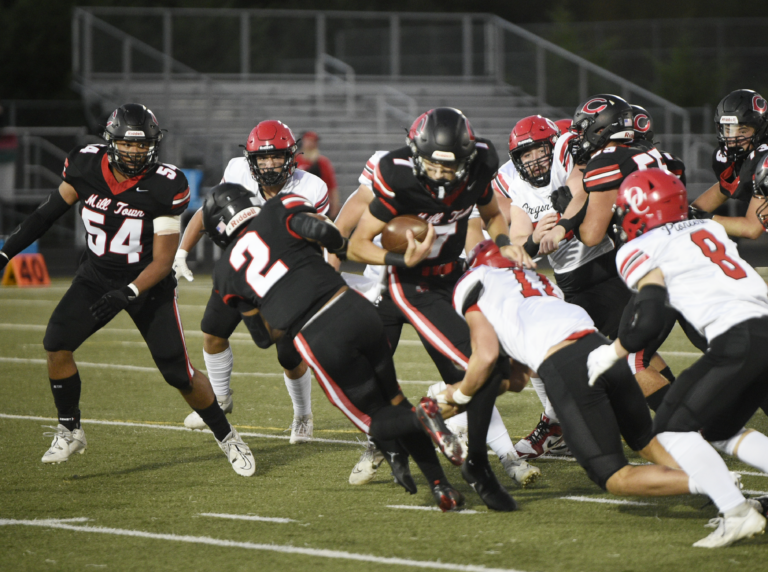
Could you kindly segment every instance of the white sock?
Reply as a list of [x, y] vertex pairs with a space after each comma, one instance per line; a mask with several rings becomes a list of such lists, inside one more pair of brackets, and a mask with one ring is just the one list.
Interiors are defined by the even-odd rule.
[[223, 401], [230, 393], [230, 383], [233, 366], [233, 356], [231, 347], [228, 348], [222, 352], [215, 354], [210, 354], [205, 351], [203, 353], [209, 380], [215, 395], [219, 401]]
[[695, 483], [697, 490], [705, 492], [712, 500], [721, 512], [733, 509], [746, 501], [733, 481], [725, 463], [718, 453], [696, 432], [665, 432], [657, 435], [657, 439], [667, 451]]
[[308, 367], [306, 371], [299, 379], [290, 379], [284, 372], [284, 378], [285, 384], [292, 401], [294, 410], [294, 417], [300, 417], [312, 414], [311, 407], [311, 371]]
[[489, 427], [486, 441], [488, 446], [497, 454], [500, 459], [511, 454], [514, 459], [518, 457], [506, 427], [496, 406], [494, 406], [491, 420]]
[[547, 395], [544, 383], [540, 377], [530, 377], [531, 384], [536, 392], [544, 408], [544, 413], [552, 422], [559, 423], [559, 420], [551, 404]]
[[746, 463], [761, 470], [765, 473], [768, 473], [768, 437], [760, 432], [753, 430], [742, 429], [730, 439], [724, 441], [712, 442], [712, 445], [719, 450], [733, 456]]

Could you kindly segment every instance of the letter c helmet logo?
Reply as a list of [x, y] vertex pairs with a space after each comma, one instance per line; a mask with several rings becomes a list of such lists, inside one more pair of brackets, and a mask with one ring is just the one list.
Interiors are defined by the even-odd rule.
[[582, 113], [593, 115], [599, 113], [607, 108], [607, 100], [602, 98], [594, 98], [585, 103], [582, 109]]
[[647, 197], [644, 191], [639, 187], [635, 186], [630, 188], [625, 191], [625, 197], [631, 209], [635, 214], [642, 215], [648, 213], [650, 209], [646, 203], [647, 201]]
[[650, 128], [650, 121], [648, 116], [644, 114], [639, 114], [634, 116], [634, 130], [641, 132], [647, 132]]
[[753, 96], [752, 102], [753, 110], [759, 113], [765, 113], [768, 109], [768, 105], [763, 97], [757, 94]]

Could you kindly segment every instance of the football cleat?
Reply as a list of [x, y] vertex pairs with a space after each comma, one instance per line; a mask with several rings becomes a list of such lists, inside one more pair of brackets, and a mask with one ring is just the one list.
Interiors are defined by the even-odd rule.
[[457, 437], [462, 447], [462, 464], [466, 458], [468, 451], [468, 427], [465, 425], [459, 425], [451, 422], [456, 418], [451, 418], [445, 421], [446, 425], [451, 432]]
[[375, 445], [369, 442], [358, 462], [354, 467], [349, 477], [349, 483], [352, 485], [362, 485], [372, 481], [375, 476], [379, 466], [384, 462], [384, 454], [377, 449]]
[[457, 467], [463, 463], [463, 449], [460, 441], [457, 436], [453, 435], [447, 427], [442, 417], [437, 401], [433, 398], [423, 397], [415, 410], [418, 418], [424, 428], [448, 460]]
[[408, 456], [406, 454], [388, 451], [386, 451], [382, 454], [392, 470], [391, 474], [394, 478], [395, 482], [404, 488], [409, 494], [417, 494], [417, 486], [410, 471]]
[[436, 481], [432, 486], [432, 493], [434, 498], [442, 512], [455, 511], [461, 510], [464, 506], [465, 502], [464, 496], [459, 491], [455, 489], [449, 484]]
[[255, 472], [255, 463], [253, 455], [248, 445], [244, 442], [235, 428], [231, 426], [231, 431], [223, 441], [217, 441], [220, 447], [227, 457], [236, 473], [242, 476], [252, 476]]
[[764, 533], [766, 525], [766, 518], [762, 515], [749, 504], [746, 514], [742, 516], [734, 516], [728, 517], [722, 516], [712, 519], [706, 526], [714, 527], [717, 529], [706, 537], [693, 544], [694, 547], [715, 548], [728, 546], [741, 539], [750, 538], [755, 535]]
[[747, 499], [747, 503], [765, 517], [768, 518], [768, 496], [763, 496], [761, 497], [756, 497]]
[[517, 504], [510, 494], [501, 486], [491, 468], [487, 463], [484, 467], [475, 467], [470, 460], [463, 464], [461, 469], [462, 475], [466, 482], [471, 486], [484, 502], [488, 508], [496, 511], [505, 512], [510, 512], [517, 509]]
[[[205, 423], [197, 412], [193, 411], [184, 419], [184, 426], [190, 429], [197, 430], [203, 430], [208, 428]], [[220, 396], [216, 396], [219, 405], [226, 415], [233, 412], [233, 404], [232, 391], [231, 393], [222, 400]]]
[[536, 458], [546, 453], [562, 455], [570, 454], [563, 438], [562, 429], [559, 423], [553, 422], [542, 412], [541, 418], [535, 429], [526, 437], [515, 444], [515, 448], [520, 458], [525, 460]]
[[59, 423], [57, 427], [47, 426], [55, 430], [55, 432], [45, 432], [44, 436], [53, 438], [50, 448], [43, 456], [41, 462], [49, 464], [56, 464], [68, 461], [70, 455], [77, 453], [84, 454], [87, 444], [83, 429], [78, 428], [71, 431]]
[[291, 429], [290, 444], [294, 444], [311, 441], [313, 437], [313, 418], [312, 414], [296, 417], [295, 417], [290, 428]]
[[514, 458], [510, 453], [501, 459], [501, 463], [508, 476], [518, 483], [521, 487], [526, 488], [534, 484], [541, 477], [541, 470], [537, 467], [531, 465], [526, 461], [518, 458]]

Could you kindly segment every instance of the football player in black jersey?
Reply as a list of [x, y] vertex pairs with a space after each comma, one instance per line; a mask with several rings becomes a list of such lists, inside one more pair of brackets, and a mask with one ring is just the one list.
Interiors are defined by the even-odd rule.
[[81, 381], [73, 354], [85, 340], [108, 323], [122, 310], [126, 310], [141, 333], [159, 370], [166, 382], [179, 390], [187, 402], [206, 421], [236, 472], [244, 476], [252, 476], [255, 466], [251, 452], [230, 424], [216, 401], [208, 379], [193, 367], [188, 358], [175, 293], [176, 281], [170, 273], [179, 238], [179, 217], [189, 204], [190, 190], [184, 174], [173, 166], [159, 163], [158, 155], [162, 134], [154, 114], [142, 104], [126, 104], [115, 110], [107, 122], [104, 134], [107, 145], [88, 145], [75, 148], [66, 159], [60, 187], [27, 219], [11, 235], [0, 252], [0, 267], [39, 237], [77, 201], [81, 202], [81, 215], [87, 234], [87, 250], [70, 288], [55, 309], [49, 321], [43, 343], [48, 357], [48, 373], [59, 420], [51, 446], [41, 460], [45, 463], [62, 463], [74, 453], [84, 453], [87, 439], [81, 426], [79, 408]]
[[[492, 143], [476, 137], [467, 119], [458, 109], [436, 108], [422, 115], [412, 124], [407, 137], [407, 146], [393, 151], [382, 157], [374, 173], [374, 199], [364, 212], [350, 240], [349, 256], [351, 260], [389, 267], [389, 290], [384, 296], [390, 297], [405, 319], [415, 327], [426, 349], [447, 384], [460, 383], [472, 350], [467, 324], [452, 310], [451, 291], [464, 270], [460, 255], [464, 248], [469, 217], [473, 208], [477, 207], [489, 233], [507, 257], [531, 266], [531, 259], [522, 247], [510, 245], [506, 222], [498, 207], [491, 184], [498, 167], [498, 157]], [[462, 470], [463, 475], [490, 508], [505, 511], [516, 509], [514, 501], [498, 482], [488, 462], [485, 440], [502, 373], [500, 368], [474, 396], [465, 396], [468, 414], [469, 453]], [[425, 241], [418, 243], [408, 231], [409, 246], [404, 254], [390, 253], [375, 245], [373, 240], [395, 216], [415, 214], [430, 224]]]
[[[689, 214], [690, 218], [711, 218], [723, 225], [730, 236], [758, 239], [768, 227], [765, 213], [768, 203], [763, 196], [753, 196], [753, 182], [759, 155], [768, 150], [768, 102], [754, 90], [740, 89], [732, 92], [719, 102], [714, 118], [717, 129], [718, 146], [713, 155], [712, 166], [718, 181], [693, 202]], [[736, 217], [713, 215], [714, 211], [729, 199], [737, 200], [746, 211], [744, 215]]]
[[383, 326], [372, 304], [362, 296], [349, 288], [341, 277], [323, 258], [318, 244], [337, 254], [343, 254], [347, 243], [336, 228], [320, 215], [305, 197], [289, 193], [270, 198], [261, 207], [253, 205], [252, 194], [239, 184], [223, 183], [216, 187], [203, 205], [204, 230], [217, 245], [227, 248], [214, 269], [214, 288], [224, 302], [252, 319], [249, 327], [256, 343], [262, 347], [281, 340], [293, 340], [294, 346], [309, 365], [332, 404], [337, 407], [361, 430], [377, 439], [398, 440], [414, 459], [428, 480], [436, 501], [442, 510], [455, 510], [463, 506], [463, 497], [447, 481], [425, 428], [453, 464], [461, 463], [461, 446], [458, 439], [445, 428], [436, 401], [425, 397], [415, 410], [401, 392]]
[[[572, 151], [576, 165], [569, 175], [567, 183], [573, 197], [568, 205], [562, 218], [540, 243], [540, 252], [553, 252], [567, 231], [574, 230], [585, 245], [592, 246], [604, 239], [613, 218], [613, 207], [621, 182], [630, 174], [638, 170], [656, 167], [668, 171], [663, 154], [645, 139], [635, 140], [635, 126], [633, 109], [623, 98], [609, 94], [600, 94], [591, 97], [577, 108], [572, 129], [580, 135]], [[674, 377], [670, 369], [656, 352], [674, 325], [677, 314], [670, 312], [665, 334], [657, 339], [646, 349], [631, 356], [630, 365], [651, 408], [655, 410], [660, 404]], [[634, 297], [623, 310], [620, 331], [629, 324], [634, 314]], [[652, 126], [639, 121], [642, 128]]]

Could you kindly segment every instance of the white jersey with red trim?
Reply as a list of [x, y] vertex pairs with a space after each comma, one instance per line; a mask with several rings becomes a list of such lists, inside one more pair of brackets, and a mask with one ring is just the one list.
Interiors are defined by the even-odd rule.
[[[538, 188], [533, 186], [522, 178], [512, 162], [508, 162], [501, 166], [492, 184], [495, 191], [510, 199], [514, 205], [522, 209], [530, 218], [535, 228], [538, 223], [547, 213], [556, 213], [551, 202], [550, 196], [554, 189], [561, 185], [554, 185], [551, 179], [549, 186]], [[597, 245], [593, 247], [588, 247], [575, 238], [573, 232], [569, 232], [564, 239], [560, 242], [557, 250], [548, 256], [549, 262], [555, 272], [559, 274], [570, 272], [608, 252], [614, 248], [613, 242], [607, 236]]]
[[570, 131], [563, 133], [557, 140], [553, 152], [553, 157], [550, 180], [552, 189], [556, 189], [565, 185], [569, 175], [574, 165], [574, 161], [569, 149], [569, 144], [573, 139], [577, 137], [576, 133]]
[[656, 228], [623, 245], [618, 252], [616, 261], [620, 276], [632, 290], [637, 290], [637, 283], [652, 270], [658, 268], [663, 273], [670, 304], [676, 309], [701, 333], [710, 341], [735, 325], [750, 319], [768, 315], [768, 286], [756, 271], [740, 257], [735, 243], [729, 239], [725, 230], [720, 224], [711, 220], [686, 220]]
[[487, 266], [479, 266], [466, 273], [456, 285], [453, 296], [453, 306], [462, 317], [465, 309], [476, 306], [490, 322], [507, 354], [517, 361], [537, 371], [550, 348], [579, 332], [596, 330], [592, 320], [583, 308], [563, 301], [563, 293], [544, 276], [531, 270], [518, 268], [494, 268]]
[[[327, 184], [318, 177], [308, 172], [297, 169], [288, 179], [279, 194], [293, 193], [308, 199], [320, 214], [327, 214], [329, 207]], [[245, 157], [238, 157], [230, 160], [226, 168], [221, 182], [240, 184], [255, 194], [257, 199], [257, 206], [262, 206], [268, 199], [261, 193], [258, 182], [253, 177], [248, 163]]]

